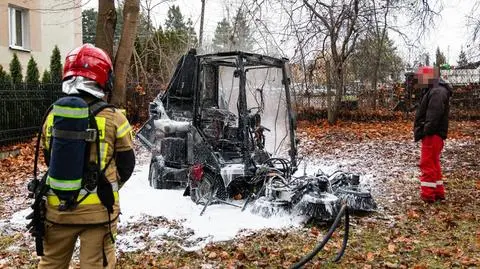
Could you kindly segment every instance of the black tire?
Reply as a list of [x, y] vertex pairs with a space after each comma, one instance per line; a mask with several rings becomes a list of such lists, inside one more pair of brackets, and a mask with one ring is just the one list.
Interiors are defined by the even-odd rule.
[[213, 174], [206, 172], [200, 182], [195, 182], [190, 179], [190, 194], [191, 200], [197, 204], [205, 204], [212, 195], [217, 198], [223, 200], [227, 199], [227, 192], [224, 186], [223, 179], [219, 176], [214, 176]]
[[160, 176], [163, 170], [163, 167], [154, 159], [152, 159], [150, 165], [149, 176], [149, 180], [150, 186], [154, 188], [155, 189], [163, 189], [166, 187], [164, 182], [161, 181], [161, 176]]

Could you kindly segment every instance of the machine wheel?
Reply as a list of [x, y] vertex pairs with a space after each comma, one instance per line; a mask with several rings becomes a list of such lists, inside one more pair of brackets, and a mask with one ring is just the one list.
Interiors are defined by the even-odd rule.
[[[210, 173], [205, 173], [201, 181], [199, 182], [193, 182], [190, 178], [190, 196], [193, 202], [200, 204], [205, 204], [209, 200], [212, 195], [219, 199], [225, 200], [227, 197], [227, 193], [222, 180], [220, 177], [216, 177]], [[215, 195], [213, 192], [216, 190]]]
[[149, 174], [149, 180], [150, 186], [154, 188], [155, 189], [162, 189], [166, 188], [166, 186], [165, 182], [161, 181], [161, 175], [163, 171], [163, 166], [161, 166], [159, 162], [152, 158], [150, 165]]

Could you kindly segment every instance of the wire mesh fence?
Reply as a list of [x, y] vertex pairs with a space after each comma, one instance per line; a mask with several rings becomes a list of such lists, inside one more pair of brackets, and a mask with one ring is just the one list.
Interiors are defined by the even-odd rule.
[[[361, 90], [353, 93], [341, 94], [338, 106], [338, 118], [342, 120], [358, 120], [362, 121], [377, 120], [392, 120], [400, 118], [409, 118], [413, 117], [416, 107], [420, 100], [421, 94], [419, 90], [405, 88], [400, 84], [393, 84], [389, 85], [384, 85], [376, 91]], [[320, 91], [316, 90], [306, 91], [297, 90], [295, 96], [298, 119], [303, 120], [328, 119], [328, 115], [329, 99], [331, 108], [335, 105], [335, 94], [333, 91], [329, 93], [325, 90]], [[453, 86], [453, 93], [450, 102], [450, 118], [460, 120], [480, 120], [480, 84], [470, 84], [466, 85]]]

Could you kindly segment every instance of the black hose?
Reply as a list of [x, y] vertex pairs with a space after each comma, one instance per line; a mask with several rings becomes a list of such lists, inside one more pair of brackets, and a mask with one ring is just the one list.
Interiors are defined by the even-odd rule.
[[[347, 221], [348, 215], [348, 209], [345, 203], [341, 208], [334, 222], [327, 233], [319, 244], [308, 254], [303, 257], [300, 261], [293, 265], [290, 269], [295, 269], [300, 268], [303, 266], [319, 253], [319, 251], [322, 250], [333, 234], [333, 233], [340, 223], [341, 217], [345, 214]], [[346, 236], [344, 236], [344, 239], [341, 251], [340, 251], [335, 260], [336, 261], [340, 259], [344, 252], [348, 238], [348, 228], [346, 228]]]
[[289, 160], [282, 158], [277, 158], [273, 157], [275, 158], [270, 158], [265, 161], [262, 165], [268, 165], [275, 168], [275, 163], [281, 164], [283, 172], [285, 174], [285, 178], [289, 178], [291, 174], [291, 165]]
[[343, 256], [347, 245], [349, 233], [349, 210], [350, 209], [346, 208], [345, 213], [345, 228], [343, 240], [341, 249], [334, 260], [334, 262], [339, 262], [342, 257]]

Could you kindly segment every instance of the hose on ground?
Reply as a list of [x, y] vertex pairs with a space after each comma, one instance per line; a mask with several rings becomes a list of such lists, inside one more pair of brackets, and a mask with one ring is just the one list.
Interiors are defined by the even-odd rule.
[[308, 254], [303, 257], [300, 261], [293, 265], [290, 269], [297, 269], [302, 267], [314, 257], [318, 254], [319, 251], [323, 249], [323, 248], [332, 236], [335, 230], [338, 226], [343, 215], [345, 215], [345, 232], [341, 249], [334, 260], [336, 263], [340, 260], [343, 255], [345, 251], [348, 239], [349, 223], [349, 217], [348, 208], [345, 203], [341, 208], [334, 221], [327, 233], [319, 244]]
[[345, 228], [344, 235], [342, 244], [342, 248], [341, 249], [334, 260], [334, 262], [339, 262], [342, 257], [343, 256], [346, 249], [349, 235], [349, 211], [347, 205], [343, 205], [346, 207], [345, 212], [345, 217], [344, 230]]

